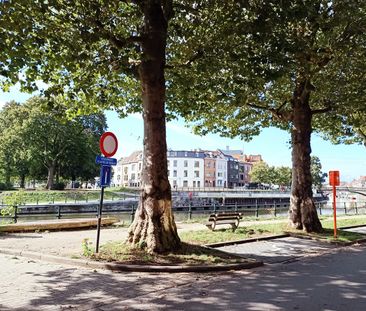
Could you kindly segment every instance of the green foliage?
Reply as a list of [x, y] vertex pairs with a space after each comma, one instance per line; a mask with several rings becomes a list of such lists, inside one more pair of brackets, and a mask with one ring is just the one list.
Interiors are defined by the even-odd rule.
[[[0, 113], [0, 118], [3, 122], [0, 125], [1, 138], [0, 155], [2, 165], [2, 175], [9, 180], [12, 175], [23, 179], [27, 176], [34, 178], [44, 178], [48, 173], [51, 184], [55, 175], [60, 175], [66, 178], [76, 178], [80, 177], [87, 180], [97, 175], [97, 167], [95, 163], [95, 157], [99, 152], [99, 137], [106, 128], [106, 120], [104, 114], [96, 114], [88, 116], [81, 116], [72, 120], [66, 119], [66, 112], [62, 110], [45, 111], [44, 107], [51, 102], [43, 98], [33, 97], [24, 104], [8, 103]], [[56, 104], [60, 102], [55, 100]]]
[[65, 188], [65, 183], [63, 182], [56, 182], [58, 183], [54, 183], [52, 189], [50, 190], [64, 190]]
[[[58, 203], [73, 202], [78, 202], [95, 201], [99, 200], [100, 196], [100, 191], [96, 190], [95, 191], [87, 190], [69, 191], [71, 190], [63, 191], [50, 191], [47, 190], [43, 191], [23, 191], [21, 197], [22, 203], [31, 204], [60, 202]], [[105, 200], [117, 199], [122, 197], [110, 191], [105, 191], [104, 196]], [[6, 198], [9, 196], [17, 195], [17, 191], [12, 192], [4, 192], [0, 194], [0, 202], [2, 199], [5, 203]]]
[[302, 81], [308, 81], [310, 107], [313, 112], [313, 131], [321, 134], [334, 142], [361, 142], [365, 137], [365, 99], [366, 41], [366, 2], [361, 0], [353, 1], [279, 1], [267, 0], [265, 1], [229, 1], [213, 2], [209, 9], [201, 11], [199, 16], [193, 17], [185, 36], [185, 53], [197, 56], [188, 68], [183, 66], [177, 70], [169, 72], [172, 82], [168, 98], [171, 111], [175, 111], [194, 123], [196, 132], [204, 135], [210, 132], [217, 132], [225, 136], [238, 136], [247, 140], [258, 134], [263, 127], [274, 126], [291, 131], [294, 108], [293, 96], [295, 88]]
[[1, 210], [1, 215], [4, 216], [10, 216], [14, 215], [15, 209], [15, 207], [20, 205], [20, 204], [24, 203], [24, 192], [22, 191], [18, 191], [16, 192], [8, 193], [4, 196], [2, 201], [5, 205]]
[[325, 181], [325, 179], [328, 175], [327, 173], [323, 173], [322, 170], [322, 166], [319, 158], [315, 156], [312, 156], [311, 159], [311, 167], [312, 183], [315, 188], [320, 189], [322, 185]]
[[252, 182], [256, 182], [286, 186], [289, 186], [291, 183], [291, 178], [292, 172], [291, 168], [287, 167], [278, 167], [270, 166], [264, 162], [259, 162], [254, 164], [252, 169], [249, 174]]
[[5, 190], [12, 190], [13, 188], [11, 184], [7, 184], [2, 182], [0, 182], [0, 191]]
[[90, 243], [88, 238], [86, 238], [82, 240], [82, 251], [84, 256], [87, 257], [92, 257], [94, 254], [94, 250], [92, 248], [92, 243], [91, 241]]
[[3, 202], [7, 205], [12, 206], [16, 206], [20, 205], [25, 202], [25, 194], [23, 190], [19, 190], [19, 191], [10, 192], [6, 193], [3, 199]]

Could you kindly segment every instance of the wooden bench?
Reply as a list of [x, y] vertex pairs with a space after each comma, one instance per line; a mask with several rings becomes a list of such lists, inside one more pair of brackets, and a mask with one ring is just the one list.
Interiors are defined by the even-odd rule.
[[208, 220], [205, 225], [210, 229], [214, 231], [217, 225], [230, 224], [234, 233], [235, 229], [236, 230], [239, 225], [240, 221], [242, 218], [242, 214], [237, 212], [233, 212], [229, 213], [220, 213], [212, 214], [210, 215]]

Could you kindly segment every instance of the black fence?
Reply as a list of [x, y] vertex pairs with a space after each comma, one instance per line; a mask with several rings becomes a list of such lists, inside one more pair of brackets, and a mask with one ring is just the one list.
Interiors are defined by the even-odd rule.
[[[182, 206], [173, 208], [175, 217], [178, 221], [198, 219], [205, 217], [213, 213], [233, 211], [242, 213], [243, 217], [250, 217], [254, 218], [286, 216], [289, 209], [289, 203], [277, 203], [270, 204], [225, 204], [197, 205], [190, 204], [187, 206]], [[62, 219], [97, 216], [98, 203], [90, 203], [81, 207], [82, 206], [62, 205], [30, 205], [14, 206], [10, 215], [1, 215], [0, 220], [7, 220], [12, 222], [38, 220], [41, 219]], [[103, 206], [103, 215], [113, 215], [121, 219], [133, 221], [138, 202], [133, 202], [123, 206], [109, 205]], [[366, 214], [366, 203], [357, 202], [353, 202], [352, 205], [337, 205], [337, 214], [353, 215], [362, 214]], [[315, 203], [319, 215], [333, 215], [333, 208], [327, 205], [328, 201], [320, 201]]]

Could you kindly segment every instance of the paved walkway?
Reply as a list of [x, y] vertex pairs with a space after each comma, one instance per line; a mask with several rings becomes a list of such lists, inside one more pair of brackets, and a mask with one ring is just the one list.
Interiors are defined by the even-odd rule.
[[[90, 310], [94, 311], [125, 310], [357, 310], [365, 310], [366, 300], [366, 245], [360, 245], [340, 248], [309, 240], [289, 238], [283, 238], [275, 240], [228, 246], [221, 249], [264, 260], [268, 265], [248, 271], [203, 274], [185, 273], [178, 274], [156, 273], [112, 273], [107, 271], [78, 268], [0, 254], [0, 310], [8, 311], [47, 310]], [[70, 256], [81, 251], [81, 242], [84, 237], [95, 241], [95, 230], [0, 235], [0, 248], [4, 247], [42, 252], [65, 256]], [[101, 242], [126, 238], [127, 228], [103, 229], [101, 235]], [[202, 226], [198, 224], [178, 225], [179, 230], [193, 230]], [[366, 234], [366, 228], [353, 229]]]

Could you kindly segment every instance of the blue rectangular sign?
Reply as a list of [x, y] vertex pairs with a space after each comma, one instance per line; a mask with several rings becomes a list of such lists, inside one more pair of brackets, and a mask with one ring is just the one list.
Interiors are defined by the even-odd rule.
[[101, 166], [100, 175], [100, 186], [103, 187], [109, 186], [111, 181], [111, 166], [107, 166], [103, 165]]
[[117, 159], [115, 158], [111, 158], [103, 157], [99, 155], [96, 158], [96, 164], [100, 164], [108, 166], [114, 165], [113, 166], [117, 164]]

